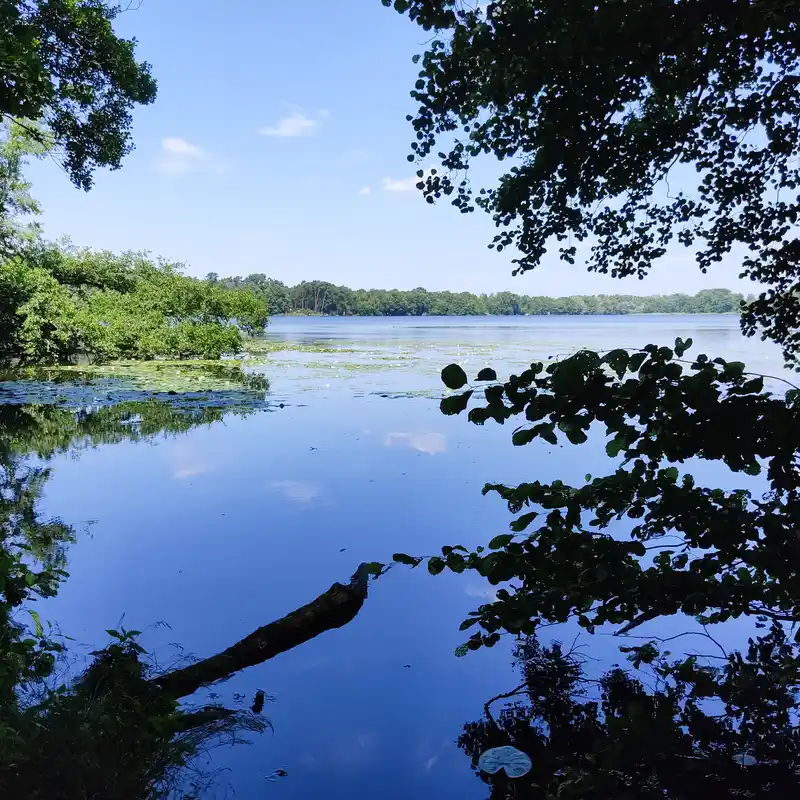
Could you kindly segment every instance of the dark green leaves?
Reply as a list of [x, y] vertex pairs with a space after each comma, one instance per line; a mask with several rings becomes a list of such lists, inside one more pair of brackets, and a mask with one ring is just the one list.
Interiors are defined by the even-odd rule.
[[[799, 419], [794, 396], [784, 399], [763, 391], [762, 382], [746, 380], [742, 365], [700, 355], [689, 367], [675, 362], [674, 354], [687, 344], [679, 341], [674, 349], [651, 344], [626, 356], [622, 350], [601, 357], [587, 350], [540, 370], [531, 370], [485, 390], [485, 405], [471, 408], [469, 420], [518, 418], [523, 424], [511, 434], [514, 445], [558, 441], [557, 436], [581, 445], [593, 431], [606, 436], [606, 454], [622, 462], [604, 474], [587, 475], [577, 487], [558, 480], [525, 482], [515, 486], [488, 483], [483, 492], [497, 492], [517, 518], [510, 522], [511, 533], [493, 537], [487, 553], [446, 554], [436, 569], [473, 570], [496, 586], [510, 582], [521, 588], [512, 594], [500, 589], [494, 602], [482, 605], [475, 616], [488, 637], [503, 629], [514, 634], [534, 630], [540, 619], [552, 624], [576, 617], [588, 632], [607, 623], [624, 629], [656, 616], [686, 613], [711, 623], [753, 613], [762, 606], [777, 614], [795, 616], [796, 598], [787, 575], [795, 562], [794, 540], [775, 532], [794, 529], [800, 514], [800, 472], [797, 468]], [[698, 459], [717, 462], [740, 475], [766, 473], [769, 492], [756, 503], [747, 491], [703, 487], [684, 468], [687, 462]], [[486, 646], [482, 634], [468, 646]], [[759, 572], [741, 566], [758, 563]]]
[[614, 371], [618, 378], [622, 378], [626, 372], [630, 358], [628, 351], [623, 349], [617, 349], [611, 351], [603, 357], [603, 361]]
[[[120, 9], [104, 3], [72, 2], [47, 3], [41, 2], [6, 3], [0, 41], [6, 85], [0, 97], [0, 115], [5, 119], [41, 120], [48, 129], [42, 140], [56, 145], [61, 164], [76, 186], [85, 189], [91, 188], [93, 171], [99, 166], [120, 167], [121, 159], [131, 151], [131, 112], [136, 105], [152, 103], [157, 92], [148, 63], [135, 60], [135, 42], [117, 37], [112, 23]], [[14, 209], [2, 207], [4, 215]]]
[[437, 575], [441, 573], [445, 568], [446, 564], [444, 560], [438, 557], [431, 557], [428, 561], [428, 570], [431, 575]]
[[467, 376], [463, 369], [458, 364], [450, 364], [443, 369], [441, 373], [441, 378], [446, 387], [453, 390], [458, 390], [467, 384]]
[[520, 516], [520, 517], [511, 522], [509, 527], [515, 532], [523, 532], [538, 515], [538, 512], [530, 512]]
[[420, 557], [415, 557], [402, 553], [396, 553], [391, 557], [394, 562], [415, 567], [419, 565], [424, 559]]
[[470, 390], [463, 393], [446, 397], [441, 400], [440, 405], [441, 412], [446, 415], [455, 415], [464, 411], [468, 407], [469, 400], [474, 391]]
[[529, 443], [534, 439], [536, 434], [532, 428], [524, 428], [516, 431], [512, 434], [512, 443], [516, 446], [522, 446]]
[[498, 378], [495, 370], [491, 368], [485, 368], [480, 370], [475, 380], [482, 381], [494, 381]]

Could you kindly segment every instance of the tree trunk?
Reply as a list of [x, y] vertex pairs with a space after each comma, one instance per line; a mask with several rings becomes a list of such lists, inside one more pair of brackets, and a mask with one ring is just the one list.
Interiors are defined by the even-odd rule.
[[367, 596], [367, 588], [370, 572], [368, 565], [362, 563], [346, 586], [336, 582], [325, 592], [308, 604], [267, 625], [263, 626], [225, 650], [190, 666], [170, 672], [153, 679], [153, 683], [176, 699], [189, 695], [204, 686], [222, 680], [243, 669], [261, 663], [314, 638], [325, 631], [343, 626], [355, 618]]

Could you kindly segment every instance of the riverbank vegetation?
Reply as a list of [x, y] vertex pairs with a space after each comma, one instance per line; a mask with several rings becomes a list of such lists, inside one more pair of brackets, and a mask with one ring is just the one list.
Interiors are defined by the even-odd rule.
[[85, 354], [93, 363], [118, 359], [187, 358], [218, 358], [225, 353], [235, 353], [241, 350], [242, 335], [262, 332], [267, 320], [266, 302], [249, 291], [234, 291], [182, 275], [178, 265], [155, 261], [142, 254], [129, 253], [121, 255], [62, 247], [37, 242], [0, 261], [0, 358], [24, 363], [65, 363]]
[[314, 314], [340, 316], [414, 316], [433, 315], [456, 316], [483, 315], [581, 315], [739, 313], [744, 299], [742, 295], [726, 289], [703, 290], [694, 295], [679, 293], [667, 295], [586, 295], [563, 297], [529, 296], [506, 291], [492, 294], [475, 294], [467, 292], [431, 291], [421, 288], [411, 290], [353, 289], [323, 281], [304, 281], [294, 286], [288, 286], [263, 274], [223, 278], [211, 273], [206, 279], [208, 283], [235, 289], [248, 289], [266, 300], [271, 314]]
[[69, 363], [81, 356], [96, 364], [118, 359], [190, 358], [218, 359], [222, 354], [240, 351], [243, 334], [262, 333], [268, 317], [265, 299], [246, 289], [236, 291], [183, 275], [181, 265], [155, 260], [143, 253], [114, 254], [44, 241], [34, 219], [39, 210], [23, 173], [27, 158], [48, 153], [55, 144], [46, 130], [12, 122], [0, 128], [0, 184], [2, 188], [2, 236], [0, 240], [0, 361], [25, 365]]
[[[472, 549], [453, 543], [430, 555], [395, 555], [397, 563], [426, 564], [431, 574], [473, 572], [497, 589], [462, 624], [471, 634], [457, 655], [496, 644], [505, 635], [520, 637], [524, 704], [460, 745], [475, 761], [486, 745], [510, 745], [537, 759], [535, 773], [513, 783], [513, 796], [617, 798], [650, 795], [686, 800], [727, 792], [746, 797], [784, 797], [796, 790], [800, 704], [800, 458], [800, 390], [769, 386], [739, 363], [688, 354], [692, 342], [678, 340], [672, 345], [578, 353], [500, 380], [490, 367], [471, 378], [455, 363], [444, 368], [442, 412], [479, 424], [516, 422], [512, 443], [539, 447], [580, 445], [605, 435], [609, 468], [569, 485], [558, 479], [486, 486], [510, 506], [509, 530]], [[695, 246], [700, 267], [743, 252], [742, 272], [769, 287], [745, 309], [745, 331], [759, 331], [782, 346], [788, 362], [797, 362], [800, 250], [792, 229], [800, 212], [800, 142], [793, 121], [800, 116], [798, 11], [786, 0], [741, 4], [513, 0], [468, 6], [454, 0], [395, 0], [394, 7], [437, 35], [429, 37], [413, 97], [419, 102], [411, 160], [418, 159], [420, 187], [430, 202], [449, 196], [464, 213], [483, 207], [501, 227], [493, 246], [519, 248], [521, 270], [535, 268], [553, 238], [566, 262], [576, 259], [572, 241], [594, 241], [592, 269], [643, 276], [671, 243]], [[116, 405], [111, 410], [3, 407], [0, 446], [0, 795], [17, 798], [156, 798], [184, 784], [186, 763], [220, 731], [262, 730], [263, 691], [248, 713], [214, 704], [184, 705], [195, 691], [353, 620], [366, 600], [368, 578], [386, 571], [379, 563], [362, 564], [350, 579], [213, 656], [157, 674], [133, 631], [117, 630], [74, 679], [56, 669], [67, 648], [33, 604], [56, 593], [66, 576], [66, 552], [77, 537], [71, 525], [42, 513], [50, 454], [97, 443], [141, 439], [215, 421], [214, 410], [176, 415], [165, 405]], [[0, 272], [3, 357], [26, 362], [69, 360], [82, 351], [94, 358], [218, 355], [263, 324], [268, 296], [212, 279], [200, 283], [150, 259], [52, 247], [9, 223]], [[94, 165], [117, 166], [126, 149], [131, 104], [151, 100], [155, 89], [146, 66], [132, 61], [133, 44], [114, 37], [105, 3], [7, 3], [1, 38], [7, 75], [0, 108], [7, 116], [45, 118], [74, 181], [86, 188]], [[545, 626], [565, 622], [622, 636], [633, 668], [649, 667], [650, 683], [616, 670], [601, 673], [598, 702], [575, 700], [589, 679], [552, 644], [538, 650], [534, 638]], [[489, 153], [516, 166], [494, 186], [476, 192], [464, 177], [472, 158]], [[726, 652], [707, 627], [734, 619], [749, 621], [753, 635], [745, 651]], [[700, 174], [696, 193], [656, 192], [677, 162]], [[713, 653], [672, 656], [661, 646], [684, 635], [700, 636]], [[302, 288], [300, 309], [329, 313], [327, 284]], [[682, 614], [688, 630], [660, 640], [643, 625]], [[508, 780], [491, 777], [494, 797], [508, 796]], [[425, 163], [442, 146], [443, 176]]]

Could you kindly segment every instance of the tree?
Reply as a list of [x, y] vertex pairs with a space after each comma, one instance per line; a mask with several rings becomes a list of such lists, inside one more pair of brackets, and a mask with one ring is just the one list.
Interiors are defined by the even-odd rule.
[[37, 243], [0, 262], [0, 357], [30, 363], [62, 363], [84, 353], [96, 362], [127, 358], [146, 359], [160, 356], [217, 358], [226, 353], [237, 353], [242, 347], [242, 334], [262, 333], [267, 321], [266, 302], [247, 289], [231, 290], [221, 283], [209, 283], [180, 274], [180, 265], [152, 261], [145, 254], [96, 252]]
[[122, 39], [115, 34], [112, 23], [124, 8], [97, 0], [0, 0], [0, 63], [3, 79], [0, 85], [0, 116], [27, 126], [26, 120], [40, 121], [46, 127], [44, 132], [28, 125], [38, 139], [57, 149], [64, 167], [75, 185], [84, 189], [91, 188], [93, 171], [98, 167], [119, 168], [122, 159], [132, 148], [130, 133], [132, 108], [138, 104], [150, 104], [155, 98], [157, 88], [148, 64], [135, 59], [136, 40]]
[[[709, 797], [745, 797], [774, 798], [790, 796], [800, 790], [800, 731], [797, 726], [798, 686], [797, 656], [779, 625], [773, 625], [767, 634], [751, 638], [744, 654], [715, 650], [713, 667], [695, 657], [674, 661], [652, 650], [630, 656], [645, 673], [633, 674], [617, 666], [595, 678], [587, 676], [580, 648], [565, 649], [558, 641], [546, 647], [534, 637], [525, 637], [514, 648], [515, 665], [522, 677], [520, 685], [487, 701], [482, 719], [465, 725], [458, 742], [482, 780], [491, 786], [490, 798], [579, 798], [597, 800], [658, 797], [668, 800], [702, 800]], [[479, 770], [479, 758], [488, 748], [514, 746], [531, 758], [531, 771], [512, 781], [502, 770], [492, 776]], [[500, 700], [509, 702], [498, 714], [491, 707]]]
[[[535, 268], [553, 241], [561, 259], [573, 264], [581, 244], [588, 248], [587, 268], [616, 276], [644, 275], [674, 243], [693, 248], [698, 266], [704, 271], [722, 260], [740, 263], [742, 275], [767, 286], [744, 310], [742, 325], [748, 335], [759, 332], [780, 344], [787, 359], [797, 360], [800, 346], [800, 243], [795, 229], [800, 213], [800, 139], [795, 121], [800, 114], [800, 7], [789, 0], [624, 0], [578, 0], [564, 4], [540, 0], [501, 0], [475, 5], [455, 0], [395, 0], [394, 7], [427, 29], [437, 29], [421, 59], [421, 68], [412, 96], [420, 105], [411, 120], [416, 134], [409, 160], [420, 162], [419, 186], [430, 203], [446, 195], [464, 213], [480, 208], [490, 213], [499, 229], [490, 247], [518, 249], [517, 272]], [[487, 154], [511, 164], [495, 186], [469, 181], [473, 160]], [[432, 168], [426, 177], [421, 165], [438, 156], [446, 174]]]
[[38, 228], [34, 225], [23, 226], [21, 219], [29, 215], [39, 214], [39, 205], [30, 193], [31, 184], [24, 178], [23, 169], [27, 159], [31, 156], [40, 156], [49, 151], [48, 143], [41, 143], [44, 138], [40, 129], [31, 125], [23, 125], [12, 120], [3, 120], [0, 124], [0, 252], [7, 252], [18, 247], [21, 242], [28, 241], [38, 233]]
[[[618, 349], [602, 354], [585, 350], [546, 366], [541, 362], [499, 384], [492, 369], [481, 370], [476, 380], [480, 385], [441, 400], [444, 414], [463, 414], [473, 397], [482, 399], [467, 414], [474, 424], [521, 419], [512, 436], [513, 445], [582, 445], [592, 436], [607, 435], [606, 452], [614, 468], [603, 476], [586, 475], [584, 485], [568, 485], [560, 480], [526, 482], [516, 486], [488, 483], [483, 493], [496, 492], [517, 516], [509, 530], [473, 552], [459, 545], [442, 547], [442, 555], [427, 559], [430, 572], [473, 570], [500, 587], [493, 602], [482, 604], [462, 625], [463, 630], [479, 626], [464, 647], [471, 650], [498, 643], [501, 633], [532, 635], [541, 624], [573, 620], [589, 631], [608, 623], [624, 634], [652, 619], [683, 613], [706, 625], [742, 617], [800, 624], [800, 575], [796, 566], [800, 551], [795, 525], [800, 514], [800, 388], [777, 394], [764, 388], [764, 378], [746, 372], [744, 364], [700, 355], [693, 361], [682, 360], [692, 341], [677, 340], [674, 349], [649, 345], [637, 351]], [[768, 491], [760, 495], [745, 487], [731, 490], [702, 486], [682, 465], [697, 458], [726, 467], [735, 486], [745, 476], [765, 476]], [[454, 363], [441, 372], [444, 383], [453, 390], [464, 389], [468, 376]], [[422, 560], [397, 553], [396, 560], [416, 565]]]

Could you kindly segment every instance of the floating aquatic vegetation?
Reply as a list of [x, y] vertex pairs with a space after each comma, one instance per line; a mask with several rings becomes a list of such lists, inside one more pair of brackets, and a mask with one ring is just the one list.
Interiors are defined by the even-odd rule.
[[103, 407], [121, 402], [155, 399], [166, 401], [174, 406], [185, 404], [193, 406], [255, 406], [263, 404], [269, 383], [265, 375], [245, 371], [239, 361], [141, 361], [91, 365], [13, 368], [0, 373], [0, 404], [50, 404]]
[[528, 773], [532, 767], [532, 762], [528, 755], [512, 746], [502, 746], [490, 749], [481, 754], [478, 763], [479, 769], [489, 774], [495, 774], [501, 770], [505, 771], [509, 778], [518, 778]]

